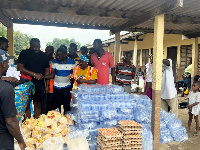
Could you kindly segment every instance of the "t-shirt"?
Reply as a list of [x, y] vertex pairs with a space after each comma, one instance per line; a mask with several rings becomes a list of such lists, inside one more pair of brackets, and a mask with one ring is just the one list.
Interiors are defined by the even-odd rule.
[[0, 149], [14, 149], [14, 139], [10, 133], [9, 132], [6, 126], [5, 119], [6, 118], [16, 117], [17, 113], [15, 105], [15, 99], [14, 90], [12, 86], [8, 83], [5, 82], [0, 79]]
[[114, 62], [114, 60], [112, 54], [106, 51], [105, 50], [105, 54], [101, 56], [102, 57], [98, 59], [97, 55], [94, 52], [91, 56], [91, 62], [94, 67], [98, 70], [98, 72], [97, 77], [98, 75], [97, 83], [100, 84], [109, 84], [109, 68], [111, 68], [115, 67]]
[[145, 65], [146, 69], [146, 82], [152, 82], [152, 78], [153, 68], [153, 64], [149, 63], [148, 63]]
[[125, 63], [123, 62], [119, 62], [118, 64], [117, 62], [116, 69], [116, 82], [120, 85], [131, 85], [131, 82], [133, 78], [133, 75], [135, 75], [135, 67], [131, 62], [129, 65], [125, 65]]
[[[49, 61], [47, 55], [43, 52], [42, 51], [36, 52], [34, 50], [29, 49], [25, 50], [21, 51], [21, 52], [18, 59], [18, 63], [20, 63], [24, 65], [24, 67], [30, 71], [34, 72], [35, 73], [42, 73], [40, 74], [45, 75], [45, 68], [49, 68]], [[32, 78], [31, 82], [32, 81], [36, 87], [39, 87], [44, 86], [44, 81], [42, 80], [38, 80], [32, 77]]]
[[71, 87], [71, 83], [69, 78], [68, 77], [72, 72], [73, 74], [73, 67], [75, 67], [75, 61], [68, 57], [67, 56], [67, 61], [64, 63], [60, 62], [58, 59], [54, 59], [52, 62], [52, 70], [55, 70], [54, 87], [55, 88], [61, 89], [64, 88]]
[[[200, 92], [193, 93], [195, 92], [191, 91], [187, 97], [189, 100], [189, 104], [192, 104], [196, 102], [200, 102]], [[194, 115], [199, 115], [200, 107], [200, 103], [196, 105], [197, 106], [192, 107], [192, 112], [190, 112]]]
[[[80, 78], [85, 79], [88, 73], [88, 69], [89, 65], [87, 68], [83, 70], [83, 69], [80, 68], [78, 72], [77, 73], [77, 79], [78, 79]], [[98, 79], [97, 74], [97, 72], [95, 72], [90, 78], [91, 80], [95, 80]], [[91, 67], [90, 70], [91, 73], [93, 68], [93, 67]]]
[[185, 69], [184, 74], [184, 76], [187, 77], [187, 75], [191, 74], [192, 68], [192, 64], [191, 64]]
[[167, 66], [163, 64], [162, 73], [162, 81], [161, 94], [161, 98], [164, 99], [171, 99], [175, 97], [177, 93], [174, 82], [174, 79], [172, 65], [172, 61], [171, 59], [167, 59], [170, 61], [170, 66]]

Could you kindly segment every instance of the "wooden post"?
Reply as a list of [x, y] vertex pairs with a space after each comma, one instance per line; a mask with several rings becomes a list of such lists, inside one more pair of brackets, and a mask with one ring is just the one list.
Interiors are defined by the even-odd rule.
[[134, 44], [133, 58], [133, 64], [134, 64], [136, 68], [135, 72], [134, 83], [136, 83], [136, 75], [138, 70], [137, 61], [137, 39], [135, 39]]
[[114, 56], [115, 64], [117, 64], [120, 60], [119, 56], [120, 58], [120, 32], [119, 32], [115, 34], [115, 41], [114, 52]]
[[196, 74], [197, 76], [198, 68], [198, 37], [196, 37], [193, 42], [192, 47], [192, 67], [191, 80], [192, 84], [193, 83], [194, 77]]
[[180, 47], [182, 46], [178, 45], [177, 48], [177, 68], [180, 69], [181, 59], [181, 52]]
[[7, 38], [9, 42], [9, 48], [8, 53], [10, 56], [14, 56], [14, 44], [13, 31], [13, 26], [9, 28], [7, 28]]
[[159, 150], [160, 134], [160, 116], [161, 98], [161, 93], [162, 75], [162, 68], [163, 50], [163, 45], [164, 27], [164, 16], [163, 14], [155, 17], [154, 28], [154, 42], [153, 69], [153, 73], [152, 92], [152, 131], [154, 139], [154, 150]]

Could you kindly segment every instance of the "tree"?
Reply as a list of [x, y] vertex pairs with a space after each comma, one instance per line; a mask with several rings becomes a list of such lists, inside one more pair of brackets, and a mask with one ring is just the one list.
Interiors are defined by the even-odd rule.
[[7, 29], [1, 22], [0, 25], [0, 36], [5, 37], [6, 37], [7, 33]]
[[28, 46], [31, 44], [29, 44], [32, 37], [32, 36], [22, 33], [18, 31], [15, 31], [14, 34], [14, 54], [15, 58], [19, 58], [18, 57], [21, 51], [26, 49], [30, 47]]
[[75, 41], [75, 39], [74, 38], [70, 39], [64, 39], [54, 38], [52, 42], [50, 42], [46, 43], [46, 46], [53, 46], [56, 51], [61, 45], [65, 45], [69, 50], [69, 47], [70, 43], [74, 43], [77, 44], [78, 50], [80, 48], [81, 44], [79, 42]]
[[[29, 42], [32, 37], [32, 36], [22, 33], [18, 31], [14, 31], [13, 35], [14, 41], [14, 53], [15, 59], [17, 59], [21, 51], [27, 49], [29, 46]], [[0, 36], [5, 37], [7, 36], [7, 28], [0, 23]]]

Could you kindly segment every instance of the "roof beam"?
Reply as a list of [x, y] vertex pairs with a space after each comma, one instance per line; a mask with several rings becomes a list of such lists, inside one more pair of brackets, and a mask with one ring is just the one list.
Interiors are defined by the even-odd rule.
[[172, 22], [170, 23], [177, 24], [200, 24], [200, 18], [196, 17], [192, 17], [182, 16], [169, 15], [165, 15], [165, 23]]
[[25, 24], [38, 25], [51, 26], [63, 27], [74, 28], [90, 29], [106, 30], [107, 30], [111, 29], [109, 27], [97, 26], [89, 25], [73, 24], [61, 23], [49, 22], [35, 21], [27, 20], [13, 19], [12, 21], [14, 22], [12, 23]]
[[141, 15], [141, 12], [136, 12], [117, 10], [110, 10], [106, 9], [94, 8], [71, 6], [55, 5], [51, 3], [48, 3], [48, 5], [44, 2], [40, 1], [40, 3], [38, 3], [35, 1], [33, 1], [25, 2], [21, 0], [22, 1], [4, 0], [0, 0], [0, 8], [5, 9], [15, 9], [23, 11], [36, 11], [41, 12], [56, 13], [60, 13], [70, 15], [77, 15], [92, 16], [110, 18], [117, 18], [121, 19], [122, 18], [126, 18], [130, 19], [134, 18], [138, 15]]
[[182, 6], [183, 2], [183, 0], [167, 0], [169, 1], [165, 1], [167, 2], [150, 11], [144, 13], [140, 15], [133, 19], [129, 20], [125, 23], [118, 27], [114, 30], [111, 30], [111, 33], [114, 34], [118, 32], [122, 31], [128, 28], [136, 26], [153, 18], [158, 15], [166, 13], [170, 10], [180, 6]]
[[10, 28], [14, 25], [13, 24], [12, 20], [5, 15], [0, 8], [0, 22], [5, 26], [8, 28]]

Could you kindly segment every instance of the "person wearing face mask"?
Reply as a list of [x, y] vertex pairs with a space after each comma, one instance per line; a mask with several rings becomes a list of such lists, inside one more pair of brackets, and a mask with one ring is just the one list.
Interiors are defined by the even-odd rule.
[[[22, 50], [19, 56], [17, 63], [17, 68], [21, 73], [22, 74], [29, 77], [35, 86], [35, 94], [33, 95], [34, 111], [34, 117], [37, 118], [39, 117], [42, 112], [43, 114], [47, 113], [47, 103], [45, 93], [45, 89], [48, 94], [49, 88], [47, 85], [45, 88], [45, 84], [48, 85], [49, 85], [49, 83], [45, 83], [42, 76], [50, 74], [49, 73], [49, 62], [48, 58], [46, 54], [40, 50], [40, 40], [36, 38], [32, 38], [30, 41], [30, 48], [26, 50]], [[29, 119], [31, 116], [30, 106], [30, 102], [27, 104], [26, 115]]]

